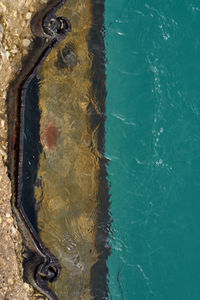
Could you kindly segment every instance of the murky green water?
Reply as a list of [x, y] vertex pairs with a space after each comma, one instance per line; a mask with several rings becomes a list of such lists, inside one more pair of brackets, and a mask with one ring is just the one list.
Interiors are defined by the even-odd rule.
[[[57, 15], [67, 17], [70, 21], [73, 29], [61, 43], [51, 51], [38, 72], [38, 79], [33, 81], [26, 98], [25, 113], [25, 120], [23, 180], [24, 186], [23, 200], [29, 200], [23, 204], [29, 219], [37, 230], [43, 243], [59, 261], [61, 265], [61, 273], [59, 279], [48, 286], [56, 293], [59, 300], [72, 299], [94, 299], [100, 285], [103, 286], [101, 294], [105, 294], [104, 289], [106, 285], [106, 262], [104, 250], [106, 232], [102, 232], [103, 221], [99, 226], [101, 215], [107, 217], [107, 186], [104, 153], [104, 119], [105, 85], [104, 45], [101, 30], [104, 6], [90, 0], [69, 0], [58, 10]], [[101, 268], [101, 281], [99, 285], [99, 268]]]
[[112, 254], [108, 260], [109, 272], [110, 299], [143, 300], [196, 300], [200, 298], [200, 167], [200, 54], [200, 1], [191, 0], [163, 1], [125, 0], [115, 1], [111, 0], [106, 2], [107, 91], [106, 155], [110, 160], [109, 173], [111, 185], [112, 217], [114, 221], [113, 226]]

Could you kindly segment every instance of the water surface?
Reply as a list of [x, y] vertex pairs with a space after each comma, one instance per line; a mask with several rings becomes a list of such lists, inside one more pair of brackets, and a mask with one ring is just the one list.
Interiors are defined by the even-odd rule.
[[112, 227], [113, 237], [111, 241], [112, 253], [108, 261], [109, 271], [110, 299], [143, 300], [178, 300], [199, 299], [200, 295], [200, 199], [200, 136], [199, 132], [200, 118], [200, 29], [200, 1], [163, 1], [125, 0], [115, 1], [106, 1], [106, 13], [107, 91], [106, 154], [110, 160], [109, 175], [111, 186], [111, 213], [114, 221]]

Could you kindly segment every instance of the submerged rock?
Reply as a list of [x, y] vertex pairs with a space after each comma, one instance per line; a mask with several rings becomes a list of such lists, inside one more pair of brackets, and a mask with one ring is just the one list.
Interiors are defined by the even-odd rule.
[[62, 50], [58, 52], [58, 59], [56, 63], [55, 62], [56, 67], [61, 69], [66, 68], [69, 70], [67, 71], [72, 71], [73, 69], [77, 64], [77, 56], [74, 49], [73, 45], [69, 44], [67, 44]]

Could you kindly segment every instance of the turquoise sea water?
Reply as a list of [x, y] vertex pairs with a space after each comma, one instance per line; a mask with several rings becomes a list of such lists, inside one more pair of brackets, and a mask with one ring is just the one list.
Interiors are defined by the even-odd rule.
[[143, 300], [200, 300], [200, 1], [194, 0], [149, 0], [106, 0], [105, 24], [106, 22], [107, 83], [106, 155], [111, 161], [108, 169], [111, 186], [111, 205], [113, 237], [111, 241], [112, 253], [108, 260], [110, 299]]

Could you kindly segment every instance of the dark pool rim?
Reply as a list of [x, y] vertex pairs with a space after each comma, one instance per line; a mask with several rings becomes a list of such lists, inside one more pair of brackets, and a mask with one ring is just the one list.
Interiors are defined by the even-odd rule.
[[111, 219], [109, 211], [110, 207], [110, 200], [107, 166], [108, 162], [105, 158], [105, 131], [106, 109], [106, 97], [107, 93], [106, 88], [106, 69], [105, 65], [106, 61], [106, 52], [104, 39], [105, 35], [104, 15], [105, 11], [105, 0], [100, 1], [98, 0], [93, 0], [92, 5], [93, 22], [90, 32], [88, 45], [89, 47], [89, 51], [93, 53], [94, 57], [92, 65], [92, 92], [94, 96], [101, 115], [99, 124], [98, 135], [98, 150], [102, 156], [100, 160], [99, 188], [97, 198], [98, 202], [97, 217], [97, 231], [95, 241], [95, 245], [98, 252], [98, 260], [91, 270], [91, 286], [92, 296], [97, 300], [108, 299], [109, 290], [108, 283], [108, 274], [107, 259], [111, 252], [111, 248], [109, 245], [110, 230], [111, 224]]

